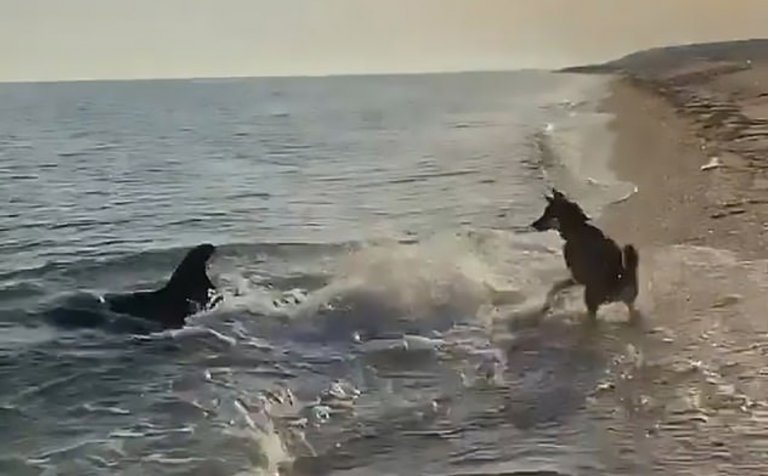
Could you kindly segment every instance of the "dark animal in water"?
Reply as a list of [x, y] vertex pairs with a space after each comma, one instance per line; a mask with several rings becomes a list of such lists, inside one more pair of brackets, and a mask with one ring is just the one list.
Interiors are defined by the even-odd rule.
[[162, 288], [151, 291], [141, 291], [118, 295], [106, 295], [104, 299], [109, 309], [114, 312], [141, 318], [156, 322], [167, 328], [179, 328], [184, 326], [186, 318], [195, 313], [211, 308], [223, 299], [207, 275], [207, 263], [216, 250], [214, 245], [205, 243], [191, 249], [175, 270], [170, 279]]
[[547, 295], [543, 311], [548, 310], [555, 295], [569, 287], [579, 284], [585, 286], [584, 299], [589, 317], [595, 319], [599, 307], [604, 304], [615, 302], [622, 302], [627, 306], [631, 319], [637, 316], [634, 305], [638, 292], [638, 272], [639, 256], [635, 247], [631, 243], [621, 247], [598, 228], [590, 223], [590, 219], [578, 204], [570, 200], [562, 193], [553, 188], [551, 196], [546, 196], [547, 205], [541, 217], [530, 225], [537, 231], [556, 230], [565, 241], [563, 249], [565, 261], [572, 277], [555, 283]]

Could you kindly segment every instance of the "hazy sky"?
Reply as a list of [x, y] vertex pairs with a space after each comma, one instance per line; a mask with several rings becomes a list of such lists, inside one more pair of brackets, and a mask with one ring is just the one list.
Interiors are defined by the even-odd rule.
[[251, 75], [282, 75], [554, 67], [613, 58], [641, 48], [672, 43], [751, 37], [768, 37], [768, 0], [0, 0], [0, 80], [46, 80], [96, 78], [184, 77]]

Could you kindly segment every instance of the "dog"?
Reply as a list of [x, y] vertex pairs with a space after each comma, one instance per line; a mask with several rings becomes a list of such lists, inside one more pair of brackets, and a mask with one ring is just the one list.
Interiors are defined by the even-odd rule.
[[561, 192], [553, 188], [551, 197], [546, 195], [547, 205], [541, 216], [530, 225], [537, 231], [557, 230], [564, 241], [563, 252], [566, 265], [571, 273], [571, 277], [555, 283], [547, 294], [542, 312], [546, 312], [550, 309], [553, 298], [560, 292], [574, 285], [585, 285], [584, 298], [588, 315], [591, 320], [596, 320], [598, 309], [601, 305], [616, 302], [623, 302], [627, 307], [631, 320], [638, 316], [634, 305], [638, 295], [638, 273], [639, 255], [637, 249], [631, 243], [621, 247], [598, 228], [590, 223], [590, 218], [577, 203], [570, 200]]

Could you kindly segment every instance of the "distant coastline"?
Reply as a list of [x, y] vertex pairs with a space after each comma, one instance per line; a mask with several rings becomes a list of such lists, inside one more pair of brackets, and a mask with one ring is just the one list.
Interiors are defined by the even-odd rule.
[[653, 48], [629, 54], [618, 59], [598, 64], [579, 65], [558, 69], [557, 72], [570, 73], [611, 74], [623, 74], [635, 76], [653, 76], [676, 70], [684, 63], [695, 61], [722, 62], [734, 63], [747, 63], [753, 61], [768, 61], [768, 39], [749, 39], [741, 40], [700, 43]]

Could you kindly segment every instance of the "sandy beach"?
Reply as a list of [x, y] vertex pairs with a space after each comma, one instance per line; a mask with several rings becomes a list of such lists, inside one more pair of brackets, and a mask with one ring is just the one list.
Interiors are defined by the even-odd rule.
[[642, 216], [642, 210], [654, 210], [655, 218], [617, 227], [644, 241], [693, 244], [733, 250], [743, 257], [763, 258], [768, 256], [765, 233], [768, 222], [768, 103], [768, 56], [750, 58], [752, 43], [732, 42], [732, 59], [728, 60], [728, 51], [721, 43], [710, 46], [719, 54], [708, 60], [701, 57], [708, 49], [692, 50], [688, 56], [674, 50], [669, 53], [676, 61], [665, 61], [661, 51], [653, 51], [656, 61], [643, 61], [641, 56], [623, 66], [607, 107], [618, 115], [615, 126], [620, 136], [614, 165], [619, 176], [637, 183], [640, 192], [632, 201], [617, 208], [618, 214]]
[[638, 192], [625, 202], [612, 206], [600, 222], [618, 241], [639, 244], [641, 256], [641, 309], [645, 316], [645, 337], [633, 343], [642, 357], [630, 379], [634, 382], [618, 385], [612, 395], [628, 408], [627, 417], [643, 427], [645, 437], [635, 435], [634, 458], [646, 460], [645, 474], [765, 474], [768, 463], [768, 434], [763, 433], [768, 412], [768, 374], [764, 370], [768, 345], [768, 269], [766, 235], [768, 224], [768, 52], [768, 42], [758, 40], [655, 50], [636, 54], [610, 64], [574, 69], [584, 72], [616, 75], [613, 92], [604, 109], [615, 114], [616, 148], [612, 166], [619, 177], [637, 184]]

